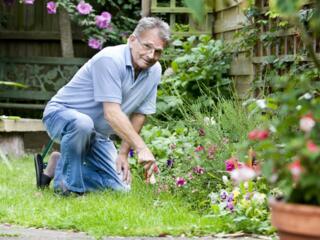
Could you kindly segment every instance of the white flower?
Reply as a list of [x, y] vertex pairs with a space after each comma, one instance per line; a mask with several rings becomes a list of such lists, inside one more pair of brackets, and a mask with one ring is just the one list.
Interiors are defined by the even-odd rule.
[[315, 125], [316, 124], [314, 120], [311, 116], [305, 115], [307, 116], [303, 116], [300, 120], [300, 129], [303, 131], [307, 133], [310, 132]]
[[150, 184], [154, 185], [156, 182], [156, 180], [154, 174], [152, 174], [150, 178]]
[[269, 130], [274, 133], [277, 131], [274, 125], [270, 125]]
[[312, 94], [308, 93], [306, 93], [300, 97], [299, 100], [304, 99], [309, 100], [313, 97]]
[[255, 192], [252, 198], [252, 200], [258, 203], [259, 204], [263, 204], [265, 202], [266, 196], [265, 194], [260, 193], [256, 192], [256, 194]]
[[217, 194], [218, 193], [212, 192], [208, 195], [211, 201], [211, 204], [214, 204], [218, 202], [219, 195]]
[[222, 175], [222, 180], [224, 184], [228, 184], [229, 180], [228, 177], [224, 175], [223, 177]]
[[237, 183], [250, 180], [250, 179], [254, 178], [256, 174], [255, 174], [254, 170], [245, 166], [241, 167], [243, 168], [233, 169], [235, 170], [231, 171], [231, 178]]
[[216, 125], [216, 122], [214, 118], [212, 117], [208, 118], [210, 117], [204, 117], [203, 122], [204, 120], [204, 124], [209, 125]]
[[245, 189], [248, 189], [249, 185], [247, 181], [245, 183], [244, 181], [244, 185]]
[[264, 109], [267, 107], [266, 102], [266, 100], [262, 99], [258, 99], [260, 100], [256, 100], [256, 103], [259, 108]]
[[296, 107], [297, 112], [298, 111], [302, 109], [302, 107], [303, 106], [299, 105], [297, 106]]

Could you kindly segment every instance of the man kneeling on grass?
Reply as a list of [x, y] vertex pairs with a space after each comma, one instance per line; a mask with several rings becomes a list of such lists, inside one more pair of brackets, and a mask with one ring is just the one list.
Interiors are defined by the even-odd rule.
[[[136, 150], [139, 163], [143, 165], [147, 175], [147, 179], [152, 175], [155, 164], [155, 158], [139, 134], [147, 115], [155, 113], [157, 89], [161, 76], [161, 67], [158, 61], [164, 48], [169, 43], [170, 31], [168, 24], [157, 18], [147, 17], [141, 19], [133, 32], [130, 36], [127, 44], [104, 48], [81, 67], [69, 83], [59, 90], [46, 106], [43, 116], [43, 122], [50, 137], [56, 142], [60, 143], [61, 154], [56, 152], [51, 155], [47, 168], [43, 170], [43, 163], [41, 158], [35, 158], [35, 163], [37, 175], [37, 184], [40, 189], [49, 186], [50, 182], [54, 177], [54, 190], [65, 195], [76, 193], [81, 194], [85, 192], [110, 188], [116, 190], [129, 190], [131, 181], [130, 168], [128, 162], [128, 153], [131, 147]], [[109, 136], [115, 133], [123, 140], [118, 153]]]

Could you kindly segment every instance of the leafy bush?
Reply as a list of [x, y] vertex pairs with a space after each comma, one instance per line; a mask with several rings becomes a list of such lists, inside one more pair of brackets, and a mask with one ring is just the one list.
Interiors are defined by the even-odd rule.
[[187, 100], [191, 102], [204, 94], [209, 94], [217, 99], [217, 96], [230, 97], [232, 93], [231, 81], [228, 74], [230, 68], [231, 54], [228, 50], [228, 46], [221, 41], [211, 39], [211, 37], [203, 35], [197, 39], [195, 36], [190, 37], [184, 42], [179, 42], [182, 47], [180, 50], [175, 53], [180, 55], [171, 64], [173, 73], [165, 77], [160, 85], [158, 103], [158, 112], [161, 114], [165, 112], [171, 114], [176, 114], [176, 111], [183, 102]]

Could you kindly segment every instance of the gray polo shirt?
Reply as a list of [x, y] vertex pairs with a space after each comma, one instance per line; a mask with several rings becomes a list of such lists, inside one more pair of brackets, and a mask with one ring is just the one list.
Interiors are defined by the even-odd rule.
[[77, 110], [82, 113], [86, 114], [92, 118], [95, 125], [95, 129], [102, 134], [109, 135], [114, 133], [110, 126], [104, 118], [103, 107], [103, 102], [110, 102], [119, 103], [123, 112], [128, 116], [132, 113], [141, 113], [146, 115], [155, 113], [156, 107], [156, 103], [157, 87], [160, 81], [161, 75], [161, 66], [158, 62], [148, 69], [141, 71], [136, 80], [134, 80], [134, 69], [132, 63], [129, 45], [118, 45], [120, 46], [107, 47], [102, 50], [81, 67], [69, 83], [59, 90], [57, 94], [48, 103], [44, 112], [44, 117], [58, 108], [62, 105], [68, 108]]

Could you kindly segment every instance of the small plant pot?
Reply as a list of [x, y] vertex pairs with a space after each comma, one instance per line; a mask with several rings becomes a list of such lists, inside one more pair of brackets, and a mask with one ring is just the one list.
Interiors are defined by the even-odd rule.
[[272, 225], [277, 229], [279, 236], [281, 240], [320, 240], [320, 206], [307, 205], [295, 204], [290, 204], [274, 200], [270, 200], [269, 204], [271, 208], [271, 217]]

